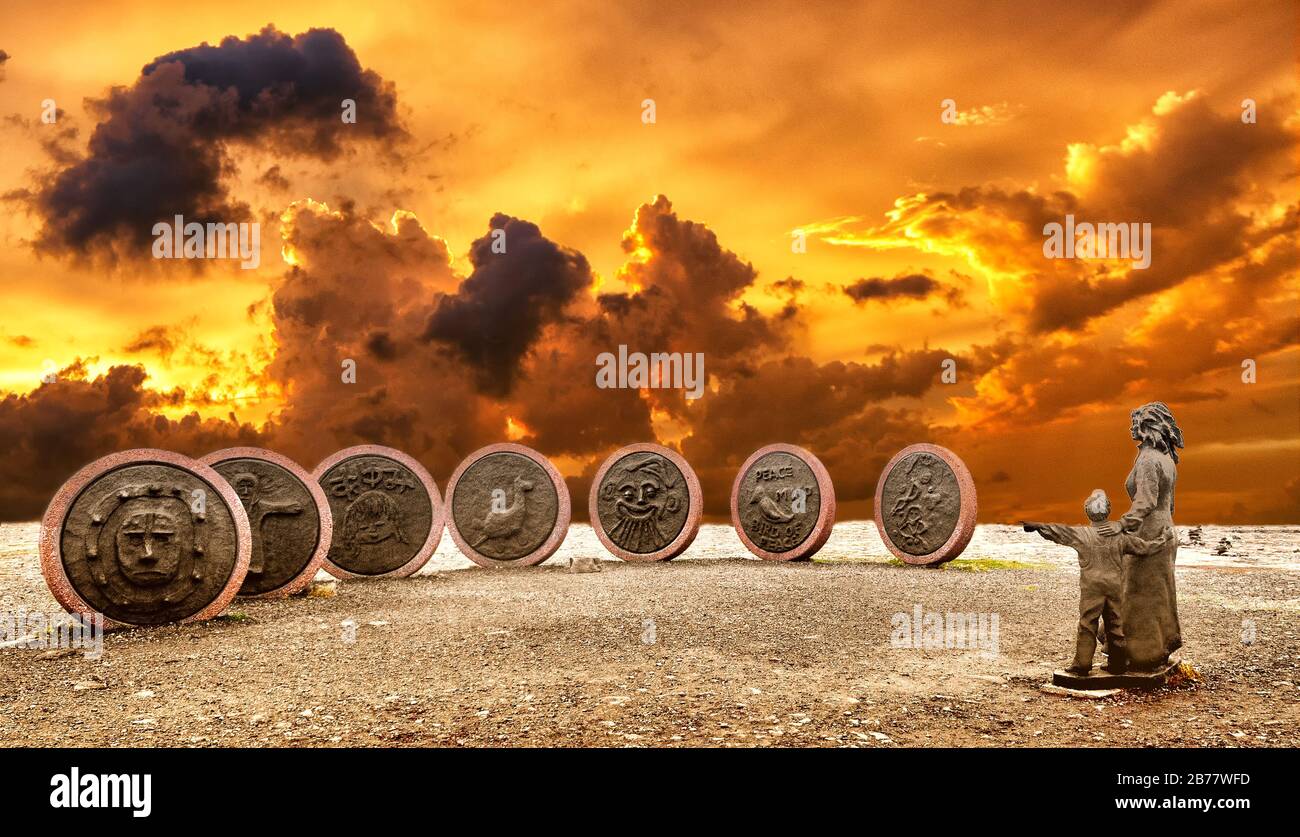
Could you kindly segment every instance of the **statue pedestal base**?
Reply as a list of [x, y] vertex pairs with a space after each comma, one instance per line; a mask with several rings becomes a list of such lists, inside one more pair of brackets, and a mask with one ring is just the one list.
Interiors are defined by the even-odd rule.
[[1140, 672], [1132, 671], [1121, 674], [1112, 674], [1096, 666], [1086, 674], [1081, 675], [1059, 670], [1053, 672], [1052, 684], [1060, 687], [1077, 690], [1138, 689], [1158, 688], [1165, 685], [1180, 663], [1177, 659], [1172, 659], [1166, 665], [1152, 671]]

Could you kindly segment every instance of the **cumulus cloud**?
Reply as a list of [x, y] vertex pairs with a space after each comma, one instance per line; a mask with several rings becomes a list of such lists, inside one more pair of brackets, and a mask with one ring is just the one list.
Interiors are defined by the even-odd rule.
[[535, 344], [545, 324], [558, 318], [579, 293], [592, 284], [592, 273], [585, 257], [545, 239], [537, 225], [498, 213], [491, 220], [489, 233], [471, 244], [470, 259], [474, 269], [454, 294], [442, 295], [428, 321], [424, 338], [455, 349], [476, 371], [480, 390], [497, 395], [509, 394], [521, 358]]
[[[234, 168], [231, 147], [248, 142], [284, 155], [310, 156], [329, 161], [340, 155], [348, 138], [393, 139], [405, 136], [397, 115], [394, 86], [360, 64], [355, 54], [337, 31], [316, 28], [292, 37], [269, 26], [248, 38], [227, 37], [215, 46], [206, 44], [162, 55], [147, 64], [131, 86], [111, 88], [106, 97], [91, 104], [100, 121], [90, 137], [87, 153], [75, 160], [54, 156], [57, 167], [44, 179], [31, 202], [44, 223], [36, 243], [39, 250], [60, 254], [140, 255], [151, 240], [153, 224], [179, 214], [199, 223], [249, 220], [250, 208], [227, 191], [227, 178]], [[343, 99], [355, 100], [359, 117], [354, 125], [341, 120]]]

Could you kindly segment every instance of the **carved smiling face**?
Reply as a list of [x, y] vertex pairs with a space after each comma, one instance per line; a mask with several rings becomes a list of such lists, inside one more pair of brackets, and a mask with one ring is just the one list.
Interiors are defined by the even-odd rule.
[[619, 482], [617, 490], [619, 496], [617, 507], [621, 513], [634, 519], [643, 519], [662, 516], [669, 498], [662, 480], [654, 475], [642, 472], [633, 472], [624, 475], [624, 479]]
[[117, 559], [123, 575], [133, 583], [142, 586], [155, 586], [167, 583], [176, 576], [181, 561], [183, 533], [178, 519], [160, 508], [142, 508], [127, 516], [115, 536]]

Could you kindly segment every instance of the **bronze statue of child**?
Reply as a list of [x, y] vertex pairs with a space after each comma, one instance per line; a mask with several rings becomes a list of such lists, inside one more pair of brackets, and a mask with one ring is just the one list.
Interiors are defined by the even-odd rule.
[[1091, 525], [1077, 526], [1031, 522], [1023, 522], [1023, 529], [1028, 532], [1037, 532], [1045, 539], [1073, 548], [1078, 555], [1080, 566], [1080, 613], [1075, 657], [1067, 672], [1082, 675], [1091, 670], [1098, 637], [1098, 619], [1102, 621], [1108, 656], [1105, 671], [1119, 675], [1128, 669], [1128, 663], [1121, 614], [1121, 600], [1124, 588], [1124, 555], [1149, 555], [1164, 545], [1169, 537], [1167, 533], [1153, 542], [1125, 533], [1113, 535], [1102, 534], [1112, 507], [1104, 491], [1097, 489], [1087, 498], [1084, 508]]

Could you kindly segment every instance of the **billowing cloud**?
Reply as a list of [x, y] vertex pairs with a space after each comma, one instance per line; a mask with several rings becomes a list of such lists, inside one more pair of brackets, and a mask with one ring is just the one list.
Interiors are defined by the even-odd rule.
[[[1244, 125], [1238, 113], [1215, 111], [1204, 94], [1161, 95], [1147, 119], [1129, 127], [1123, 139], [1112, 144], [1074, 143], [1068, 148], [1063, 188], [1050, 193], [988, 185], [899, 197], [885, 224], [874, 225], [863, 215], [804, 225], [808, 234], [833, 245], [877, 250], [907, 248], [961, 259], [992, 282], [994, 301], [1023, 320], [1030, 331], [1076, 330], [1134, 300], [1147, 297], [1211, 272], [1245, 266], [1254, 250], [1276, 246], [1292, 238], [1293, 217], [1269, 209], [1295, 187], [1290, 157], [1299, 137], [1300, 121], [1280, 118]], [[1045, 224], [1062, 222], [1071, 214], [1077, 222], [1151, 225], [1151, 266], [1134, 268], [1131, 259], [1093, 260], [1045, 258], [1043, 250]], [[1286, 114], [1292, 106], [1288, 99], [1269, 102], [1270, 112]]]
[[[331, 29], [313, 29], [293, 37], [269, 27], [244, 39], [226, 37], [217, 47], [206, 44], [164, 55], [148, 63], [132, 86], [112, 88], [104, 99], [91, 103], [100, 121], [90, 137], [87, 155], [72, 161], [55, 156], [58, 167], [46, 177], [31, 200], [44, 225], [36, 242], [40, 250], [60, 254], [140, 255], [151, 240], [153, 224], [180, 215], [200, 223], [250, 220], [250, 207], [229, 193], [225, 183], [234, 166], [229, 147], [244, 142], [285, 155], [335, 159], [349, 138], [391, 139], [402, 136], [393, 86], [362, 66], [341, 35]], [[359, 115], [354, 125], [342, 120], [344, 99], [354, 100]]]
[[424, 337], [454, 349], [475, 369], [481, 390], [502, 396], [510, 391], [520, 360], [538, 339], [545, 324], [558, 319], [577, 294], [592, 284], [591, 270], [583, 255], [559, 246], [543, 237], [537, 225], [498, 213], [491, 220], [489, 233], [473, 243], [469, 253], [474, 272], [461, 284], [456, 293], [442, 296], [428, 321]]
[[116, 366], [91, 379], [80, 362], [60, 371], [55, 382], [45, 383], [27, 395], [6, 395], [0, 402], [0, 446], [6, 453], [0, 460], [0, 506], [5, 520], [38, 518], [61, 483], [82, 466], [99, 457], [132, 447], [158, 447], [197, 456], [226, 446], [258, 444], [262, 438], [253, 426], [234, 420], [201, 419], [195, 412], [174, 421], [158, 413], [162, 407], [186, 402], [185, 392], [158, 393], [145, 388], [146, 372], [140, 366]]

